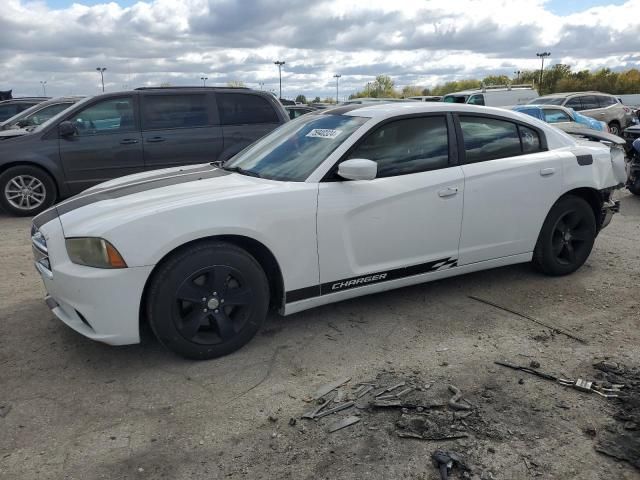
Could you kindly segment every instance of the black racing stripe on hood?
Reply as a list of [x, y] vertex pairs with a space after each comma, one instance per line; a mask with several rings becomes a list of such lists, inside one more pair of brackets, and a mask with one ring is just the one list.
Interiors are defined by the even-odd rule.
[[57, 218], [58, 217], [58, 213], [55, 207], [52, 207], [33, 218], [32, 222], [34, 226], [38, 229], [45, 224]]
[[57, 206], [58, 215], [62, 215], [82, 207], [98, 202], [117, 198], [142, 192], [174, 185], [229, 175], [231, 172], [226, 171], [215, 167], [209, 166], [206, 171], [198, 171], [187, 173], [174, 173], [170, 175], [163, 175], [149, 181], [143, 180], [98, 191], [70, 199], [70, 200]]

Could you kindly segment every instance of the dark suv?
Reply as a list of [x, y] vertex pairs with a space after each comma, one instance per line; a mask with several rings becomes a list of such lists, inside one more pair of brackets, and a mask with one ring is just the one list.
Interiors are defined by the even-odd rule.
[[48, 99], [48, 97], [22, 97], [20, 98], [16, 98], [0, 101], [0, 122], [2, 122], [33, 106], [38, 104]]
[[41, 125], [25, 136], [0, 141], [0, 205], [10, 213], [22, 216], [36, 214], [59, 200], [78, 193], [96, 184], [113, 178], [143, 171], [176, 166], [226, 160], [247, 146], [288, 120], [288, 115], [280, 103], [270, 93], [241, 88], [187, 87], [143, 88], [132, 91], [105, 94], [83, 100]]

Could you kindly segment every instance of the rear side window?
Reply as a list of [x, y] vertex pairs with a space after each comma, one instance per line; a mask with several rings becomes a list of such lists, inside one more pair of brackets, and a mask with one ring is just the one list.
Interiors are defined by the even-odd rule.
[[378, 165], [378, 172], [377, 177], [387, 177], [445, 168], [449, 165], [448, 146], [448, 133], [445, 116], [440, 116], [405, 119], [391, 122], [380, 127], [371, 134], [350, 154], [348, 158], [363, 158], [375, 161]]
[[475, 105], [485, 105], [484, 96], [481, 94], [478, 94], [471, 96], [468, 101], [468, 104]]
[[259, 95], [232, 93], [216, 93], [217, 102], [221, 124], [226, 125], [258, 124], [263, 123], [279, 123], [279, 119], [273, 106], [265, 99]]
[[200, 127], [209, 125], [209, 121], [207, 107], [207, 97], [203, 94], [183, 94], [179, 95], [146, 95], [142, 97], [142, 125], [144, 130], [165, 129]]
[[466, 163], [472, 163], [520, 155], [522, 152], [519, 132], [515, 123], [491, 118], [478, 117], [460, 116], [460, 124], [463, 135], [466, 159]]
[[618, 103], [616, 99], [614, 97], [601, 95], [597, 97], [600, 107], [603, 108], [613, 105], [617, 104]]
[[588, 95], [586, 96], [581, 97], [582, 107], [585, 110], [595, 109], [600, 108], [597, 97], [593, 95]]

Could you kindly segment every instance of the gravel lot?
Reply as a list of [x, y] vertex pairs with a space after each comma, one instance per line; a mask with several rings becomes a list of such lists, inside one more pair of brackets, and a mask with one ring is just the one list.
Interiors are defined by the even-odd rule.
[[[515, 479], [525, 478], [640, 479], [640, 470], [595, 451], [596, 443], [622, 426], [612, 418], [618, 403], [494, 365], [494, 359], [527, 365], [539, 361], [541, 370], [576, 378], [598, 378], [591, 364], [605, 358], [631, 366], [640, 366], [640, 246], [640, 198], [621, 192], [622, 211], [599, 237], [588, 263], [576, 274], [561, 278], [542, 277], [525, 265], [497, 269], [339, 303], [284, 318], [273, 316], [262, 333], [240, 352], [211, 362], [184, 361], [161, 348], [147, 331], [142, 345], [115, 348], [92, 342], [55, 320], [43, 302], [44, 290], [32, 264], [28, 233], [31, 221], [0, 215], [0, 479], [174, 479], [263, 478], [320, 479], [393, 478], [438, 479], [429, 455], [438, 447], [464, 453], [476, 478]], [[403, 415], [397, 410], [378, 413], [363, 411], [360, 423], [330, 434], [326, 428], [343, 413], [312, 421], [299, 418], [314, 406], [306, 398], [323, 384], [348, 375], [355, 382], [374, 380], [381, 374], [433, 385], [426, 393], [435, 401], [448, 401], [447, 385], [455, 384], [473, 406], [474, 429], [467, 438], [445, 441], [424, 441], [396, 436]], [[471, 299], [471, 294], [572, 331], [587, 340], [587, 345], [509, 313]], [[457, 470], [451, 478], [462, 478]]]

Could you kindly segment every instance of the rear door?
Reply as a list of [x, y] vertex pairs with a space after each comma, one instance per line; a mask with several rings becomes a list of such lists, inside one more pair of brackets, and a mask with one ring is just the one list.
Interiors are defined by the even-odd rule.
[[218, 111], [224, 135], [224, 151], [221, 157], [222, 161], [230, 158], [244, 148], [273, 130], [282, 123], [273, 105], [262, 96], [250, 93], [217, 92], [216, 96]]
[[93, 102], [65, 118], [75, 125], [76, 131], [75, 135], [59, 138], [58, 142], [60, 157], [71, 194], [77, 193], [98, 183], [121, 176], [143, 171], [144, 164], [135, 95], [123, 95]]
[[460, 265], [532, 252], [543, 222], [550, 208], [560, 195], [562, 187], [562, 175], [561, 164], [555, 153], [546, 150], [546, 143], [542, 132], [522, 124], [495, 117], [465, 114], [457, 117], [459, 137], [458, 147], [462, 153], [465, 182], [464, 207], [459, 256]]
[[217, 161], [223, 149], [223, 135], [215, 108], [213, 95], [206, 91], [201, 93], [195, 92], [176, 93], [172, 92], [146, 92], [141, 96], [142, 132], [145, 168], [149, 170]]

